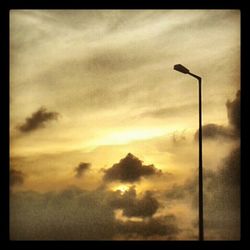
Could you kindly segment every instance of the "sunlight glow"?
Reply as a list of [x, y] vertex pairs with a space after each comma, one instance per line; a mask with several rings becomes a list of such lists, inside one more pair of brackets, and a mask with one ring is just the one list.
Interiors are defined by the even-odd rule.
[[160, 136], [166, 134], [166, 131], [161, 129], [155, 128], [151, 129], [141, 129], [143, 130], [135, 129], [127, 131], [123, 131], [115, 132], [111, 134], [108, 135], [99, 142], [99, 145], [103, 145], [101, 144], [108, 145], [113, 145], [124, 144], [128, 143], [132, 141], [147, 139], [150, 139], [154, 137]]
[[123, 194], [127, 191], [129, 190], [130, 186], [123, 184], [119, 185], [118, 185], [112, 188], [113, 191], [119, 191]]

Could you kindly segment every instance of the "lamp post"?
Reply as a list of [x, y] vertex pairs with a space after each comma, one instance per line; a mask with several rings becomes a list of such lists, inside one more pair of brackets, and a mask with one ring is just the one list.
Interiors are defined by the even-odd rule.
[[198, 176], [199, 180], [199, 239], [200, 241], [204, 240], [204, 232], [203, 213], [203, 182], [202, 163], [202, 99], [201, 86], [202, 78], [192, 73], [186, 68], [182, 65], [181, 64], [178, 64], [174, 65], [174, 70], [178, 71], [182, 73], [191, 75], [192, 76], [198, 80], [199, 96], [199, 178]]

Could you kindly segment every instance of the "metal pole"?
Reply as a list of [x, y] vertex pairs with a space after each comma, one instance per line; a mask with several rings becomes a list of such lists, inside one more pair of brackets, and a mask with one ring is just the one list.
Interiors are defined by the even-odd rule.
[[199, 104], [199, 174], [198, 178], [199, 186], [199, 240], [202, 241], [204, 240], [204, 231], [203, 212], [203, 176], [202, 157], [202, 85], [202, 78], [190, 72], [188, 74], [198, 79]]
[[202, 96], [201, 77], [198, 78], [199, 84], [199, 240], [202, 241], [204, 240], [204, 232], [203, 213], [203, 180], [202, 161]]
[[192, 76], [197, 79], [198, 79], [199, 99], [199, 172], [198, 176], [199, 190], [199, 240], [202, 241], [204, 240], [204, 231], [203, 212], [203, 173], [202, 168], [203, 170], [202, 163], [202, 85], [201, 87], [202, 82], [202, 78], [192, 73], [186, 68], [182, 65], [177, 63], [174, 67], [174, 69], [182, 73], [191, 75]]

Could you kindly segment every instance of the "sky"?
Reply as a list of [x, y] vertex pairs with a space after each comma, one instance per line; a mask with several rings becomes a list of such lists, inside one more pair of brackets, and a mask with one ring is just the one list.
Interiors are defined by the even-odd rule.
[[196, 79], [173, 70], [173, 66], [180, 63], [189, 68], [191, 72], [202, 77], [204, 195], [205, 239], [240, 239], [240, 202], [239, 198], [240, 140], [240, 10], [10, 10], [10, 142], [10, 231], [12, 239], [69, 239], [78, 240], [91, 239], [132, 240], [136, 239], [179, 240], [197, 240], [197, 180], [198, 158], [197, 130], [198, 126], [198, 91]]

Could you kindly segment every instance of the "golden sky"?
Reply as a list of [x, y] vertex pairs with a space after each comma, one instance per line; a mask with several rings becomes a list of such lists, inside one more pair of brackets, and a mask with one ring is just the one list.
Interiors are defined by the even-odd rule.
[[[173, 70], [174, 65], [180, 63], [187, 67], [194, 73], [202, 77], [203, 97], [203, 124], [216, 124], [206, 130], [213, 137], [204, 141], [204, 167], [212, 173], [208, 180], [220, 172], [235, 148], [240, 146], [235, 122], [239, 100], [236, 94], [240, 87], [240, 10], [11, 10], [10, 15], [10, 109], [11, 169], [16, 177], [11, 190], [23, 203], [23, 208], [28, 205], [28, 199], [22, 191], [37, 192], [47, 197], [48, 192], [61, 192], [70, 187], [80, 188], [99, 201], [99, 189], [107, 190], [104, 197], [120, 192], [118, 199], [124, 205], [128, 195], [141, 210], [148, 200], [157, 199], [160, 205], [156, 212], [151, 215], [150, 219], [136, 215], [139, 211], [131, 211], [115, 201], [114, 215], [107, 213], [105, 218], [112, 218], [112, 222], [119, 221], [116, 232], [109, 235], [96, 233], [95, 238], [130, 239], [193, 239], [197, 236], [195, 220], [197, 213], [190, 194], [180, 194], [181, 199], [168, 198], [170, 190], [188, 189], [186, 183], [192, 183], [198, 164], [197, 144], [194, 137], [198, 124], [198, 92], [196, 79]], [[239, 227], [237, 209], [231, 209], [223, 222], [224, 228], [219, 228], [213, 224], [217, 217], [207, 223], [207, 237], [214, 239], [222, 238], [231, 239], [239, 239]], [[139, 179], [124, 181], [117, 171], [107, 171], [126, 158], [129, 152], [143, 162], [138, 168], [141, 172]], [[64, 231], [73, 239], [93, 238], [93, 234], [85, 235]], [[37, 238], [18, 230], [12, 232], [14, 238]], [[151, 234], [142, 233], [141, 228], [148, 227], [153, 228], [156, 223], [161, 225]], [[166, 236], [164, 226], [167, 219], [173, 233]], [[56, 233], [53, 239], [63, 237], [56, 228], [50, 225]], [[15, 217], [12, 222], [13, 226], [24, 222]], [[236, 229], [229, 234], [229, 228], [234, 225]], [[104, 178], [110, 174], [111, 181]], [[12, 209], [17, 207], [14, 199]], [[213, 216], [221, 217], [219, 212]], [[95, 208], [97, 214], [102, 211]], [[132, 164], [137, 161], [132, 157]], [[52, 205], [50, 217], [54, 210]], [[214, 210], [208, 206], [207, 211]], [[230, 199], [224, 204], [230, 204]], [[35, 192], [33, 199], [37, 199]], [[129, 216], [134, 212], [135, 216]]]

